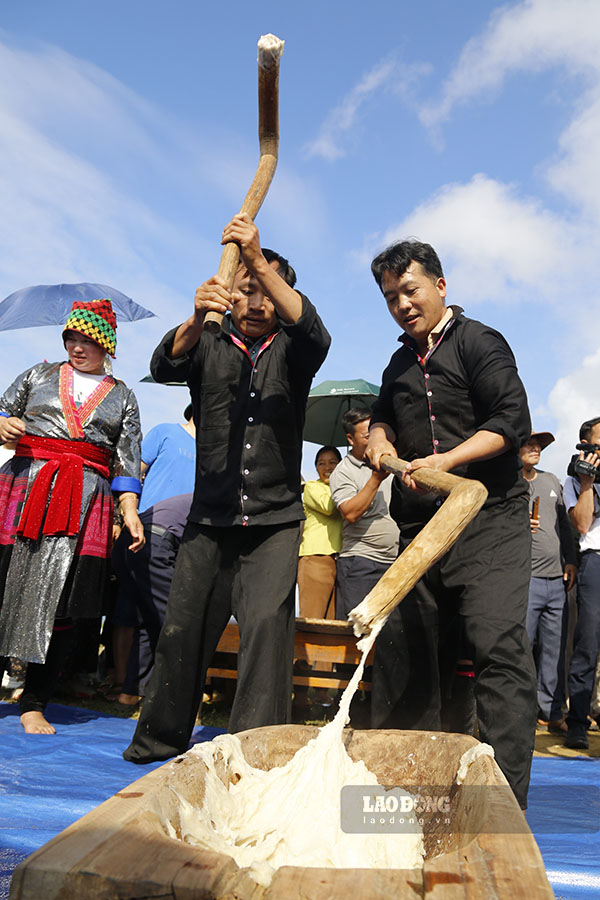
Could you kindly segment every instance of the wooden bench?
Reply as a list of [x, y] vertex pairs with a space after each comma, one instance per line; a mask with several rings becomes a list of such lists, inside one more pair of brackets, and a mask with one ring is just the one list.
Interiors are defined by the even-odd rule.
[[[306, 671], [305, 675], [294, 673], [293, 681], [295, 685], [340, 689], [347, 686], [352, 673], [337, 673], [331, 671], [331, 664], [342, 664], [354, 667], [360, 662], [361, 655], [356, 646], [356, 639], [348, 622], [335, 620], [307, 619], [299, 617], [296, 621], [296, 627], [294, 645], [294, 662], [304, 661], [315, 668]], [[208, 680], [212, 677], [237, 678], [237, 653], [239, 645], [239, 632], [237, 623], [231, 621], [226, 627], [217, 647], [217, 653], [225, 655], [208, 670]], [[371, 681], [361, 681], [359, 686], [360, 690], [371, 690]], [[372, 664], [373, 650], [367, 659], [367, 666]], [[321, 668], [325, 664], [329, 664], [329, 669], [325, 670]]]

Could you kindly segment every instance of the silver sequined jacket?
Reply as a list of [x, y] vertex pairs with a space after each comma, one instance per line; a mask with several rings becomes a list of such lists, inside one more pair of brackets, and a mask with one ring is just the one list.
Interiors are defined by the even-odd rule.
[[[140, 454], [141, 435], [138, 405], [134, 393], [122, 382], [115, 379], [115, 386], [94, 411], [83, 427], [85, 441], [111, 451], [110, 471], [112, 479], [112, 489], [118, 492], [127, 491], [139, 492]], [[44, 362], [36, 365], [19, 375], [0, 399], [0, 414], [20, 417], [25, 421], [27, 434], [44, 437], [71, 440], [63, 413], [59, 395], [59, 378], [61, 362], [50, 363]]]

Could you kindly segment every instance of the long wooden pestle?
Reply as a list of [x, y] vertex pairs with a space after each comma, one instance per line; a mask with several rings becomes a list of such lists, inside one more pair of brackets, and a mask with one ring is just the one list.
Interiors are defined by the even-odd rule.
[[[481, 508], [487, 497], [487, 490], [481, 482], [426, 468], [413, 471], [411, 475], [417, 485], [446, 499], [435, 514], [386, 572], [360, 604], [348, 614], [356, 636], [370, 633], [374, 627], [381, 627], [391, 612], [395, 608], [433, 564], [439, 560], [456, 541]], [[395, 475], [400, 475], [410, 463], [385, 454], [381, 459], [381, 466]]]
[[[278, 98], [279, 94], [279, 68], [284, 42], [272, 34], [261, 36], [258, 45], [258, 82], [259, 134], [260, 157], [256, 173], [239, 212], [246, 213], [254, 220], [263, 202], [273, 178], [277, 166], [279, 138]], [[217, 274], [225, 280], [230, 291], [239, 262], [240, 250], [236, 243], [228, 243], [223, 250]], [[224, 316], [212, 311], [205, 314], [204, 327], [211, 331], [219, 331]]]

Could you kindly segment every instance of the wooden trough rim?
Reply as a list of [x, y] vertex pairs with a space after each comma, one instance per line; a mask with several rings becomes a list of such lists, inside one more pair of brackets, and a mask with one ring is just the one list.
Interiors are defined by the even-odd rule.
[[[323, 869], [284, 867], [277, 871], [269, 888], [260, 888], [230, 857], [196, 848], [159, 833], [157, 815], [151, 811], [153, 796], [182, 763], [187, 766], [193, 758], [185, 755], [141, 777], [56, 836], [17, 867], [11, 885], [10, 900], [56, 900], [60, 898], [95, 900], [159, 897], [163, 900], [193, 900], [252, 896], [252, 900], [272, 900], [283, 897], [308, 897], [312, 900], [335, 900], [347, 897], [348, 891], [376, 900], [392, 897], [433, 900], [551, 900], [553, 896], [535, 840], [528, 829], [518, 834], [482, 833], [451, 852], [425, 860], [423, 870]], [[476, 764], [486, 783], [507, 783], [493, 759], [482, 756]], [[511, 808], [496, 809], [492, 814], [513, 817], [522, 814], [513, 798]], [[307, 741], [319, 730], [310, 726], [276, 726], [281, 729], [306, 729]], [[391, 736], [410, 734], [412, 739], [427, 732], [399, 733], [391, 730], [378, 733]], [[460, 735], [462, 747], [476, 746], [476, 739]], [[260, 739], [260, 728], [240, 735]], [[356, 733], [345, 731], [345, 743], [351, 742]], [[402, 876], [408, 893], [398, 891]]]

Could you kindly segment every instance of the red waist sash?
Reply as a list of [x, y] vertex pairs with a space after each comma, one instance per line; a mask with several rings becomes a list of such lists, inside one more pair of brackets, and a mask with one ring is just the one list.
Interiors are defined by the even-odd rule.
[[[39, 536], [43, 518], [46, 511], [42, 535], [75, 535], [79, 533], [82, 497], [84, 465], [97, 471], [105, 478], [109, 477], [109, 467], [110, 451], [86, 442], [74, 441], [26, 435], [19, 439], [15, 452], [15, 456], [49, 460], [35, 478], [21, 515], [17, 531], [20, 536], [36, 540]], [[56, 472], [56, 479], [52, 487], [52, 480]]]

